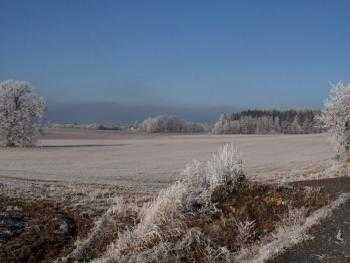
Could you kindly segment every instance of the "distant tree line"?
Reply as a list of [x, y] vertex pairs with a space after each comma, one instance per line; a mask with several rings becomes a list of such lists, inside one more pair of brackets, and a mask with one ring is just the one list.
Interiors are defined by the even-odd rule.
[[236, 113], [228, 114], [222, 114], [219, 120], [214, 124], [213, 133], [218, 134], [280, 134], [278, 133], [287, 134], [298, 134], [319, 133], [324, 131], [324, 130], [319, 123], [318, 118], [320, 111], [312, 110], [288, 110], [284, 111], [276, 110], [249, 110]]
[[166, 115], [161, 115], [159, 116], [145, 119], [140, 126], [140, 130], [149, 133], [196, 133], [208, 131], [208, 128], [203, 124], [190, 122], [180, 118], [176, 116]]
[[119, 126], [116, 125], [110, 126], [105, 125], [101, 124], [102, 125], [98, 125], [96, 128], [97, 130], [114, 131], [121, 131], [123, 128]]

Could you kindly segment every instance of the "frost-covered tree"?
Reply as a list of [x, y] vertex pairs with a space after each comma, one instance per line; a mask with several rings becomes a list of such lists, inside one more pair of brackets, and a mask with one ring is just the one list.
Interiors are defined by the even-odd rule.
[[328, 99], [324, 102], [324, 108], [319, 118], [322, 123], [328, 130], [335, 144], [336, 149], [338, 154], [342, 154], [345, 149], [345, 134], [346, 124], [350, 119], [350, 84], [345, 85], [340, 82], [338, 84], [334, 85], [330, 91]]
[[12, 80], [8, 80], [0, 82], [0, 141], [4, 145], [9, 147], [18, 146], [29, 146], [33, 144], [35, 136], [38, 134], [39, 126], [39, 122], [42, 117], [46, 107], [46, 104], [43, 98], [35, 94], [30, 83], [22, 81]]

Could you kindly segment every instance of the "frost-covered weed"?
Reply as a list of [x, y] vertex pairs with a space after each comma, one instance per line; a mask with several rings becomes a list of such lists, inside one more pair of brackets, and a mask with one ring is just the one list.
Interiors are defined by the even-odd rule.
[[244, 181], [245, 177], [243, 162], [239, 153], [233, 144], [225, 144], [215, 153], [214, 153], [209, 161], [205, 162], [194, 161], [187, 166], [183, 173], [184, 177], [180, 184], [185, 189], [182, 196], [181, 209], [186, 212], [187, 211], [192, 212], [199, 209], [213, 209], [214, 202], [227, 194], [237, 190], [239, 190], [240, 184]]
[[248, 242], [251, 237], [255, 235], [254, 226], [255, 228], [255, 223], [254, 221], [250, 221], [246, 220], [244, 221], [236, 221], [235, 224], [237, 228], [237, 236], [236, 240], [238, 244], [242, 247], [244, 247]]
[[213, 154], [212, 158], [208, 161], [207, 166], [207, 175], [211, 191], [217, 187], [224, 186], [226, 191], [233, 191], [238, 189], [240, 184], [245, 178], [243, 167], [243, 162], [240, 155], [236, 149], [233, 144], [225, 144], [217, 153]]
[[209, 208], [213, 209], [212, 195], [218, 187], [222, 191], [230, 192], [238, 190], [240, 184], [245, 178], [242, 160], [236, 148], [231, 144], [226, 144], [221, 147], [219, 151], [213, 154], [211, 159], [207, 162], [194, 161], [187, 166], [183, 173], [183, 179], [175, 183], [168, 188], [160, 192], [159, 196], [146, 211], [143, 220], [147, 225], [149, 222], [164, 223], [178, 217], [180, 212], [185, 213], [194, 213], [200, 211], [202, 212]]
[[113, 236], [114, 232], [118, 232], [118, 218], [126, 216], [126, 210], [129, 209], [124, 201], [121, 197], [113, 197], [113, 203], [107, 211], [96, 221], [94, 226], [87, 237], [82, 240], [78, 239], [75, 243], [75, 249], [67, 256], [57, 260], [57, 263], [73, 262], [80, 259], [85, 257], [89, 249], [96, 244], [95, 243], [109, 236]]

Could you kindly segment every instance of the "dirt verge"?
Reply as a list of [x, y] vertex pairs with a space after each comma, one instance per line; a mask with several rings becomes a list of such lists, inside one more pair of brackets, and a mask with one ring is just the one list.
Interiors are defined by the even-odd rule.
[[73, 243], [77, 236], [84, 236], [92, 224], [92, 219], [81, 215], [68, 209], [65, 209], [54, 203], [46, 201], [32, 201], [13, 198], [0, 194], [0, 262], [51, 262], [60, 255], [63, 255], [71, 250]]
[[[350, 262], [350, 230], [349, 226], [350, 210], [350, 201], [346, 201], [338, 210], [334, 211], [333, 215], [325, 220], [319, 225], [314, 226], [310, 231], [310, 234], [314, 237], [312, 240], [301, 243], [289, 249], [283, 254], [268, 262], [273, 263], [308, 262], [316, 262], [334, 263], [332, 262], [346, 263]], [[295, 182], [294, 185], [301, 186], [321, 186], [328, 192], [337, 194], [350, 192], [350, 177], [342, 177], [340, 178], [336, 178], [321, 180]]]

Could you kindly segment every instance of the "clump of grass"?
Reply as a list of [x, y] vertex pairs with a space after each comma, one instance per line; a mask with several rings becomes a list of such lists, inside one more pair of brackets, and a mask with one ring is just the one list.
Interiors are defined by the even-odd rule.
[[86, 237], [82, 239], [77, 239], [75, 243], [75, 248], [67, 255], [56, 260], [56, 263], [77, 262], [84, 261], [101, 256], [101, 252], [105, 251], [108, 245], [114, 240], [118, 238], [118, 234], [124, 231], [133, 225], [137, 219], [138, 214], [140, 209], [132, 203], [127, 202], [121, 197], [117, 196], [109, 199], [111, 205], [95, 223]]

